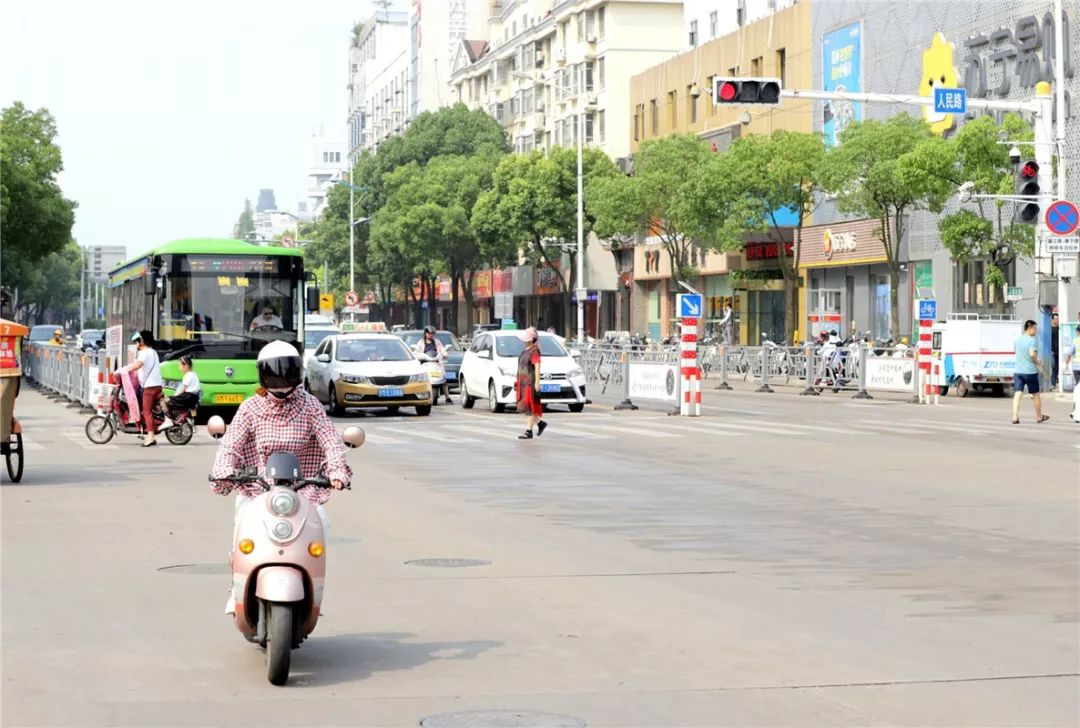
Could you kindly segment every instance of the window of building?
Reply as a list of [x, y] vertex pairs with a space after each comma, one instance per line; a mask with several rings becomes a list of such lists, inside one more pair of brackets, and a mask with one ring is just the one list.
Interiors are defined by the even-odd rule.
[[640, 141], [640, 107], [636, 107], [633, 117], [633, 135], [634, 141]]
[[690, 21], [689, 40], [689, 45], [692, 47], [696, 47], [698, 44], [698, 25], [696, 20]]
[[585, 12], [577, 13], [576, 19], [577, 31], [577, 40], [580, 42], [584, 41], [585, 27]]
[[605, 57], [601, 57], [596, 60], [597, 65], [596, 86], [598, 91], [602, 91], [606, 89], [605, 72]]
[[585, 92], [590, 93], [594, 91], [595, 61], [590, 61], [585, 64], [584, 69], [585, 79], [584, 84]]
[[687, 97], [688, 115], [690, 123], [693, 124], [697, 122], [698, 116], [698, 97], [693, 94], [693, 84], [687, 87]]
[[669, 127], [673, 132], [677, 127], [677, 91], [672, 91], [667, 94], [667, 104], [669, 108]]
[[782, 48], [776, 51], [776, 72], [781, 81], [781, 87], [786, 87], [786, 49]]
[[597, 9], [597, 27], [598, 37], [602, 39], [605, 37], [605, 9], [603, 6]]
[[651, 130], [652, 135], [656, 137], [659, 133], [659, 109], [657, 99], [652, 99], [650, 102]]
[[584, 142], [586, 145], [590, 145], [594, 142], [595, 120], [595, 114], [589, 112], [585, 117], [585, 133]]
[[751, 60], [751, 77], [760, 77], [762, 68], [763, 59], [764, 58], [760, 56]]
[[710, 38], [716, 38], [718, 33], [718, 11], [712, 11], [709, 16], [710, 32]]
[[606, 128], [605, 130], [606, 120], [606, 113], [604, 110], [600, 110], [597, 114], [597, 128], [596, 137], [598, 142], [603, 143], [605, 140]]
[[746, 0], [737, 0], [736, 19], [738, 27], [743, 27], [746, 22]]
[[591, 9], [585, 13], [585, 19], [586, 23], [585, 28], [585, 32], [586, 40], [595, 36], [595, 28], [594, 24], [595, 20], [594, 13]]

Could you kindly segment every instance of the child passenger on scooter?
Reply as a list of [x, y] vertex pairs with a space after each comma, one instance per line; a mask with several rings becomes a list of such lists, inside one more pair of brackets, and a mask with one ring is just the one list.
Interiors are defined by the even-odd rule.
[[162, 426], [166, 428], [172, 425], [171, 420], [176, 418], [181, 412], [195, 408], [199, 403], [201, 395], [201, 383], [198, 376], [193, 370], [192, 357], [185, 355], [179, 359], [179, 365], [182, 375], [182, 380], [174, 396], [167, 399], [166, 404], [167, 419]]

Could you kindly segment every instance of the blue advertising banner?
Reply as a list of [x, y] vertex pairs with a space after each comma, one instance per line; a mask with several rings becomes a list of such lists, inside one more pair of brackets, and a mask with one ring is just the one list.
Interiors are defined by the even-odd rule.
[[[822, 37], [822, 89], [828, 91], [862, 92], [862, 25], [860, 21], [833, 31]], [[845, 101], [825, 101], [823, 108], [823, 129], [826, 146], [835, 146], [840, 132], [853, 121], [861, 121], [863, 117], [862, 103]]]

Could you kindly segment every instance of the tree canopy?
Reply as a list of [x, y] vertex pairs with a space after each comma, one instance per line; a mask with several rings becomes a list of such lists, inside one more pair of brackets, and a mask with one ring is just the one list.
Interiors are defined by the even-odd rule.
[[39, 279], [41, 263], [48, 256], [61, 253], [70, 242], [76, 203], [64, 197], [56, 178], [63, 168], [61, 151], [55, 142], [57, 131], [53, 116], [45, 109], [30, 111], [19, 101], [3, 110], [0, 120], [0, 232], [3, 242], [0, 252], [0, 268], [4, 285], [12, 289], [25, 289]]

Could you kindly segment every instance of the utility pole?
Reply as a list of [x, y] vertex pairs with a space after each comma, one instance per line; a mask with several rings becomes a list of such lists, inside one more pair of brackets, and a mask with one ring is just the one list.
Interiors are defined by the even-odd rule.
[[[1057, 173], [1057, 199], [1067, 200], [1067, 165], [1065, 157], [1066, 115], [1065, 95], [1064, 22], [1063, 0], [1055, 0], [1054, 15], [1054, 36], [1055, 64], [1054, 71], [1056, 110], [1056, 149], [1058, 158]], [[1069, 308], [1068, 286], [1059, 270], [1054, 270], [1057, 277], [1057, 296], [1060, 319], [1067, 320]], [[1065, 347], [1059, 348], [1058, 372], [1058, 392], [1064, 392], [1064, 367]], [[1080, 383], [1074, 383], [1074, 387], [1080, 386]]]

